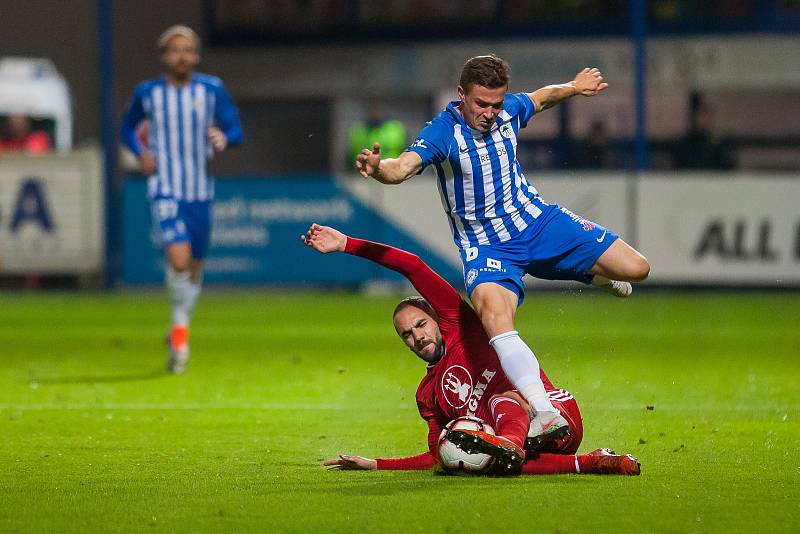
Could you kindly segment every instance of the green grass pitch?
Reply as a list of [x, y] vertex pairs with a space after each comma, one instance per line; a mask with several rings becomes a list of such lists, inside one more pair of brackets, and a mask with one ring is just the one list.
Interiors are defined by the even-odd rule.
[[162, 342], [167, 316], [165, 300], [159, 293], [0, 295], [0, 531], [19, 532], [663, 532], [797, 532], [800, 522], [800, 304], [797, 294], [640, 293], [624, 302], [593, 291], [531, 295], [518, 314], [518, 327], [556, 384], [573, 392], [583, 412], [585, 429], [582, 452], [605, 446], [636, 455], [643, 463], [642, 477], [562, 476], [495, 478], [437, 476], [429, 472], [327, 472], [320, 462], [343, 451], [372, 457], [408, 455], [425, 450], [425, 426], [416, 413], [413, 393], [425, 367], [397, 339], [389, 321], [395, 298], [367, 298], [352, 294], [209, 292], [202, 297], [193, 324], [193, 357], [186, 376], [166, 374]]

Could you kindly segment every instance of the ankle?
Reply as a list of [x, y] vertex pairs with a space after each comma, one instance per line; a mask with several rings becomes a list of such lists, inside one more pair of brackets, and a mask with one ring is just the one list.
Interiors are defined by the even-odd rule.
[[171, 347], [175, 350], [179, 350], [183, 348], [188, 344], [189, 330], [188, 326], [173, 326], [170, 332], [170, 341]]

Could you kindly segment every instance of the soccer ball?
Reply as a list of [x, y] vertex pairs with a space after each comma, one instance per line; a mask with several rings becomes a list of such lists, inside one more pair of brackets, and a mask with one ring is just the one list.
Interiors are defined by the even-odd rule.
[[491, 455], [483, 453], [468, 454], [455, 444], [448, 440], [448, 433], [452, 430], [479, 430], [494, 435], [495, 433], [492, 427], [475, 417], [463, 416], [449, 422], [440, 434], [438, 448], [440, 465], [447, 471], [453, 472], [458, 471], [470, 473], [482, 473], [490, 468], [494, 460]]

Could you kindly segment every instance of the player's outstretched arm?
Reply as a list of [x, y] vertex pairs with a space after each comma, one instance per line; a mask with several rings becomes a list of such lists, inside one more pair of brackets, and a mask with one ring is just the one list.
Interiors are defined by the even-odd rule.
[[377, 470], [377, 460], [353, 455], [340, 454], [338, 458], [326, 460], [322, 463], [330, 470]]
[[608, 83], [604, 82], [602, 74], [599, 69], [586, 67], [578, 73], [573, 80], [567, 83], [547, 86], [528, 94], [535, 106], [537, 112], [543, 111], [556, 105], [566, 99], [576, 95], [589, 96], [594, 96], [608, 87]]
[[305, 235], [301, 235], [301, 241], [306, 245], [324, 254], [335, 252], [341, 252], [345, 251], [347, 240], [347, 236], [333, 228], [319, 225], [314, 222]]
[[366, 148], [356, 157], [355, 166], [361, 176], [366, 178], [371, 177], [382, 183], [392, 185], [401, 183], [419, 173], [422, 169], [422, 158], [415, 152], [405, 151], [397, 158], [381, 160], [380, 143], [374, 143], [372, 150]]
[[449, 319], [457, 320], [463, 300], [456, 290], [436, 273], [416, 255], [391, 246], [355, 238], [350, 238], [333, 228], [314, 223], [305, 234], [301, 236], [301, 242], [321, 253], [344, 252], [367, 259], [404, 275], [433, 307], [439, 315], [440, 323]]

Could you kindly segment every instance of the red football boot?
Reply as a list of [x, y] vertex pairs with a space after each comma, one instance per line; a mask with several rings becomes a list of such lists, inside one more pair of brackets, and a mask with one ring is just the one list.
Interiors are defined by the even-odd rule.
[[498, 436], [478, 430], [459, 429], [448, 432], [447, 439], [469, 454], [481, 453], [488, 454], [495, 458], [494, 466], [491, 471], [496, 474], [519, 474], [525, 458], [525, 450], [503, 436]]
[[641, 469], [640, 462], [634, 457], [628, 454], [624, 455], [616, 455], [612, 450], [605, 448], [600, 448], [588, 454], [596, 460], [590, 472], [598, 474], [638, 475], [641, 473]]

